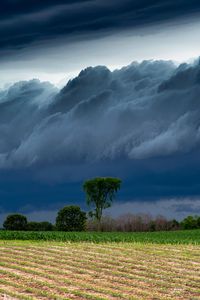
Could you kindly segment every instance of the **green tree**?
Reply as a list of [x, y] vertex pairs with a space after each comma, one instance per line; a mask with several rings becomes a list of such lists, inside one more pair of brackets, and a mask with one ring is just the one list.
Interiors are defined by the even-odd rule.
[[184, 229], [197, 229], [198, 227], [198, 216], [189, 216], [185, 218], [181, 223], [181, 227]]
[[10, 216], [9, 214], [3, 224], [3, 227], [7, 230], [26, 230], [27, 228], [27, 219], [24, 215], [18, 214], [11, 214]]
[[56, 229], [60, 231], [84, 231], [86, 227], [86, 213], [82, 211], [81, 210], [79, 206], [66, 206], [59, 211], [56, 220]]
[[87, 200], [87, 204], [92, 207], [93, 207], [93, 211], [90, 212], [89, 215], [95, 218], [98, 224], [98, 229], [100, 229], [100, 224], [102, 216], [103, 210], [110, 207], [117, 192], [120, 188], [121, 184], [121, 180], [117, 178], [105, 177], [101, 177], [85, 181], [84, 185], [83, 183], [83, 188], [86, 194]]

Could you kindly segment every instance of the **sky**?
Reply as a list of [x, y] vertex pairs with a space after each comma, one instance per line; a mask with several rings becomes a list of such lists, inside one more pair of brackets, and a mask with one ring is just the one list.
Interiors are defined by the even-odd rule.
[[45, 1], [31, 0], [2, 0], [0, 14], [0, 168], [0, 224], [8, 213], [19, 212], [26, 214], [32, 220], [49, 220], [54, 221], [57, 210], [64, 205], [75, 203], [87, 210], [82, 187], [84, 180], [97, 176], [112, 176], [122, 178], [122, 187], [113, 206], [108, 212], [112, 215], [129, 212], [145, 212], [164, 215], [169, 218], [181, 219], [189, 214], [200, 214], [200, 160], [199, 156], [200, 136], [199, 108], [200, 78], [199, 50], [200, 46], [200, 2], [195, 0], [188, 1], [126, 0], [105, 1], [101, 0]]

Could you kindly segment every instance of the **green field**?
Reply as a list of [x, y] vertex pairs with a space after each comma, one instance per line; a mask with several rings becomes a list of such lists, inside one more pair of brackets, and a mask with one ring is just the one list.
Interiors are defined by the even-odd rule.
[[200, 230], [191, 231], [136, 233], [88, 233], [36, 232], [14, 232], [0, 231], [0, 299], [16, 299], [35, 300], [40, 299], [47, 300], [56, 299], [64, 300], [73, 299], [82, 300], [86, 299], [101, 300], [173, 300], [200, 300]]
[[134, 233], [112, 232], [105, 232], [107, 233], [99, 232], [58, 232], [54, 231], [52, 232], [48, 232], [10, 231], [6, 231], [2, 230], [0, 233], [0, 240], [40, 240], [44, 241], [79, 242], [92, 242], [96, 243], [115, 242], [125, 242], [129, 243], [136, 242], [147, 243], [168, 244], [200, 244], [200, 230], [169, 231], [167, 232], [144, 232]]

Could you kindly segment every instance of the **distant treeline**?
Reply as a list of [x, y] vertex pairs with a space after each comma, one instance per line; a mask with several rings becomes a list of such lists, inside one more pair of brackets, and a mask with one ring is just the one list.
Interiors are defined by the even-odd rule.
[[8, 215], [3, 225], [3, 230], [12, 230], [35, 231], [91, 231], [114, 232], [137, 232], [160, 231], [168, 231], [184, 229], [200, 229], [200, 216], [188, 216], [180, 222], [174, 219], [172, 220], [168, 220], [162, 216], [153, 217], [148, 214], [131, 214], [131, 213], [122, 215], [116, 218], [113, 218], [109, 216], [103, 216], [99, 225], [98, 221], [85, 213], [87, 212], [81, 211], [80, 206], [66, 206], [58, 212], [55, 224], [46, 221], [40, 222], [31, 222], [27, 220], [26, 216], [20, 214], [16, 214]]
[[[108, 216], [103, 217], [101, 221], [101, 231], [108, 231], [131, 232], [137, 232], [160, 231], [169, 231], [187, 229], [200, 229], [200, 216], [188, 216], [181, 221], [180, 222], [175, 219], [169, 220], [163, 216], [159, 215], [154, 217], [148, 214], [136, 214], [128, 213], [130, 214], [125, 214], [115, 218]], [[95, 230], [95, 222], [92, 220], [87, 220], [87, 229], [90, 231]]]

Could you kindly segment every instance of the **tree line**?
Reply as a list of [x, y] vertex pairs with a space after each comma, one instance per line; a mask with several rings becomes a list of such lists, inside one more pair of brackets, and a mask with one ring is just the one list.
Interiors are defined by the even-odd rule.
[[180, 222], [176, 220], [168, 220], [162, 216], [152, 217], [148, 214], [131, 214], [131, 213], [123, 215], [117, 218], [113, 218], [108, 216], [103, 216], [103, 211], [112, 205], [113, 200], [121, 186], [121, 180], [117, 178], [105, 177], [100, 177], [85, 181], [83, 188], [86, 194], [86, 201], [91, 210], [87, 213], [81, 210], [79, 206], [72, 205], [66, 206], [58, 211], [55, 224], [46, 221], [40, 222], [29, 222], [25, 216], [20, 214], [9, 214], [3, 224], [3, 228], [6, 230], [17, 230], [40, 231], [50, 231], [54, 230], [61, 231], [123, 231], [127, 232], [136, 231], [151, 231], [168, 230], [191, 229], [200, 229], [200, 216], [189, 216]]
[[158, 231], [164, 231], [192, 229], [200, 229], [200, 216], [188, 216], [181, 221], [180, 222], [174, 219], [172, 220], [168, 220], [164, 217], [159, 215], [154, 217], [148, 214], [131, 214], [131, 213], [122, 215], [116, 218], [112, 218], [111, 216], [103, 216], [99, 224], [93, 217], [92, 219], [86, 212], [82, 211], [79, 206], [66, 206], [58, 212], [55, 224], [46, 221], [42, 222], [29, 222], [25, 216], [20, 214], [16, 214], [8, 215], [3, 225], [5, 230], [34, 231], [91, 231], [114, 232], [135, 232]]

